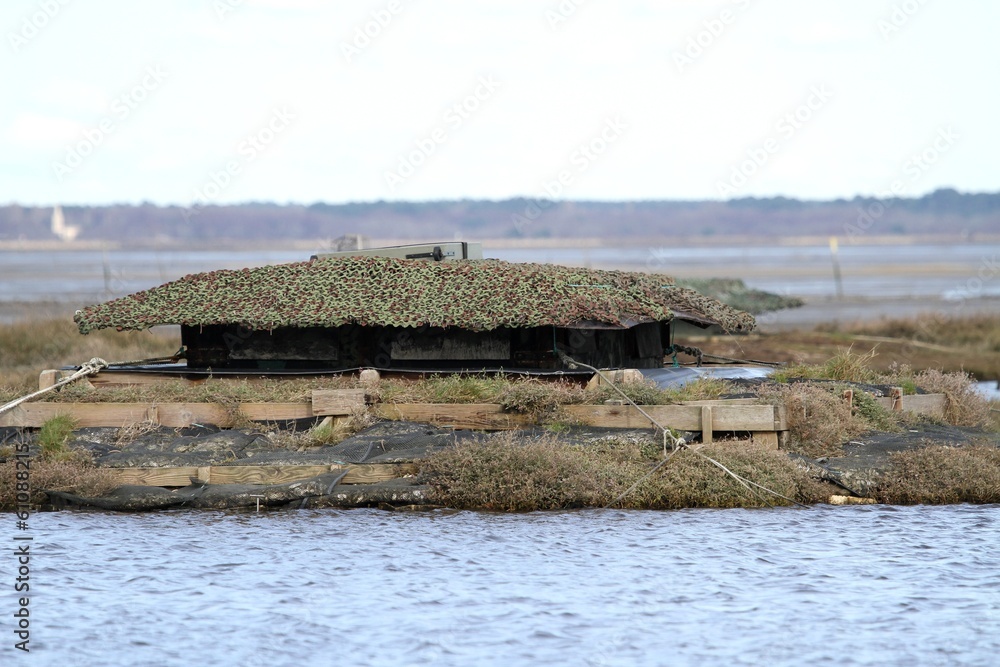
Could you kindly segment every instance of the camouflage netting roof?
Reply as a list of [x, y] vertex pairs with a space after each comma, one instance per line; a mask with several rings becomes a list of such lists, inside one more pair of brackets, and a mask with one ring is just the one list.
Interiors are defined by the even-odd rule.
[[79, 310], [74, 318], [83, 334], [100, 328], [143, 329], [162, 324], [200, 325], [241, 324], [261, 331], [284, 327], [333, 327], [353, 323], [372, 326], [415, 327], [425, 325], [482, 331], [501, 327], [572, 326], [585, 321], [625, 327], [647, 321], [664, 321], [676, 317], [720, 325], [729, 331], [753, 329], [754, 317], [686, 288], [677, 286], [666, 276], [487, 260], [434, 262], [377, 257], [353, 257], [193, 274], [164, 285]]

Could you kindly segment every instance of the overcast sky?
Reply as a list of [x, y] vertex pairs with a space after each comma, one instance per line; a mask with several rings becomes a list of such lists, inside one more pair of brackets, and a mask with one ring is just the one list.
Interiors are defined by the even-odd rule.
[[776, 195], [821, 199], [888, 192], [917, 196], [943, 186], [968, 191], [998, 191], [1000, 3], [988, 0], [697, 1], [693, 0], [398, 0], [321, 2], [310, 0], [176, 0], [159, 4], [103, 0], [5, 0], [1, 7], [0, 201], [42, 206], [57, 203], [330, 202], [550, 196], [568, 199], [694, 199]]

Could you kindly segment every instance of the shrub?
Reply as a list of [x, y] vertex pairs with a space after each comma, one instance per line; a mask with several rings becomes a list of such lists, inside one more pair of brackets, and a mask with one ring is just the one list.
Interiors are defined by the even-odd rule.
[[[97, 497], [105, 495], [118, 486], [116, 475], [108, 469], [95, 467], [91, 464], [78, 461], [68, 461], [37, 459], [31, 459], [30, 464], [31, 504], [37, 506], [43, 504], [47, 498], [42, 490], [55, 490], [68, 492], [87, 497]], [[8, 511], [16, 508], [16, 461], [11, 460], [0, 464], [0, 510]]]
[[[482, 442], [461, 444], [433, 455], [421, 464], [421, 477], [432, 486], [435, 502], [458, 508], [509, 511], [526, 511], [580, 507], [600, 507], [615, 502], [616, 507], [669, 509], [687, 507], [753, 507], [788, 503], [767, 493], [755, 494], [695, 452], [683, 449], [650, 475], [663, 456], [660, 446], [614, 438], [589, 445], [567, 444], [550, 435], [540, 439], [519, 439], [515, 434], [504, 434]], [[722, 442], [700, 450], [733, 471], [786, 496], [810, 503], [826, 496], [804, 473], [783, 454], [740, 443], [736, 446]], [[619, 496], [635, 484], [635, 488], [617, 503]]]
[[757, 392], [762, 402], [775, 405], [784, 405], [789, 431], [789, 450], [814, 458], [842, 455], [841, 444], [872, 428], [867, 421], [852, 414], [842, 397], [827, 388], [806, 383], [796, 383], [789, 385], [762, 385]]
[[990, 404], [988, 400], [976, 391], [973, 378], [967, 374], [958, 372], [946, 373], [939, 370], [925, 370], [914, 375], [914, 383], [929, 393], [943, 393], [946, 397], [945, 420], [952, 425], [978, 428], [983, 428], [991, 424]]
[[1000, 448], [988, 445], [978, 445], [958, 447], [937, 445], [909, 451], [892, 453], [891, 458], [891, 467], [882, 478], [876, 488], [875, 496], [882, 502], [900, 504], [1000, 503]]
[[38, 442], [42, 452], [42, 457], [47, 460], [55, 460], [66, 459], [74, 454], [67, 448], [67, 444], [76, 426], [75, 420], [67, 415], [58, 415], [51, 418], [44, 423], [38, 433]]

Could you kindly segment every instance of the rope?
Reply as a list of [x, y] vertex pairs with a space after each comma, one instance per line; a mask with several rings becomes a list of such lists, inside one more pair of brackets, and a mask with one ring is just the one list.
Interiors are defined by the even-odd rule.
[[665, 450], [668, 437], [672, 442], [674, 449], [685, 445], [685, 439], [674, 436], [670, 429], [662, 425], [658, 422], [638, 405], [609, 378], [603, 372], [596, 368], [573, 359], [560, 350], [556, 349], [556, 352], [560, 359], [572, 369], [580, 367], [593, 371], [604, 380], [630, 404], [634, 407], [656, 427], [663, 431], [664, 437], [664, 448]]
[[117, 362], [110, 363], [96, 357], [81, 365], [79, 369], [71, 375], [58, 381], [51, 386], [37, 391], [0, 406], [0, 415], [23, 403], [58, 389], [77, 380], [97, 373], [112, 366], [118, 367], [125, 366], [162, 364], [175, 362], [183, 357], [186, 351], [183, 345], [175, 354], [169, 357], [163, 357], [148, 359]]
[[55, 390], [84, 377], [98, 373], [101, 370], [108, 367], [108, 363], [103, 359], [94, 357], [88, 362], [82, 365], [78, 371], [71, 375], [58, 381], [51, 386], [37, 391], [10, 402], [0, 407], [0, 414], [10, 410], [27, 401]]
[[772, 367], [780, 367], [786, 364], [783, 362], [770, 362], [758, 360], [746, 359], [737, 359], [713, 354], [703, 353], [702, 357], [720, 360], [729, 363], [751, 364]]
[[[571, 369], [578, 367], [583, 367], [594, 372], [603, 379], [631, 405], [635, 408], [655, 426], [663, 431], [664, 439], [664, 459], [614, 500], [604, 507], [607, 509], [619, 502], [670, 460], [680, 449], [686, 449], [707, 460], [743, 485], [754, 495], [761, 499], [770, 507], [775, 507], [758, 493], [754, 488], [760, 489], [792, 503], [802, 508], [806, 506], [786, 496], [754, 482], [737, 474], [718, 461], [687, 445], [685, 439], [676, 437], [669, 429], [658, 422], [637, 404], [599, 369], [575, 360], [560, 350], [556, 349], [557, 356]], [[668, 455], [665, 451], [668, 437], [673, 443], [673, 449]]]

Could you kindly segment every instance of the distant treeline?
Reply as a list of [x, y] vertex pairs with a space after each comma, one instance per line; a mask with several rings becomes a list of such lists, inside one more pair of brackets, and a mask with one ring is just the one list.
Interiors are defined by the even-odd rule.
[[[968, 234], [1000, 232], [1000, 193], [964, 194], [945, 188], [919, 198], [806, 201], [784, 198], [745, 198], [726, 201], [646, 201], [602, 202], [513, 199], [498, 201], [477, 200], [293, 205], [258, 203], [190, 208], [151, 205], [63, 206], [66, 224], [80, 228], [78, 240], [111, 240], [128, 243], [204, 240], [262, 241], [335, 238], [350, 233], [376, 238], [567, 238], [600, 237], [630, 238], [750, 235], [758, 236], [817, 235]], [[52, 208], [10, 206], [0, 207], [0, 241], [56, 239], [50, 228]]]

